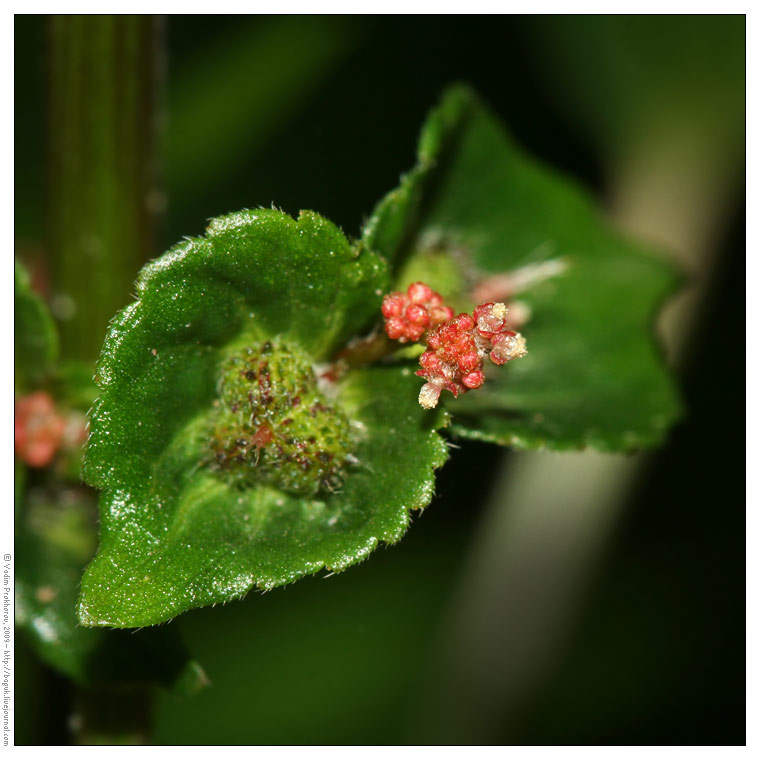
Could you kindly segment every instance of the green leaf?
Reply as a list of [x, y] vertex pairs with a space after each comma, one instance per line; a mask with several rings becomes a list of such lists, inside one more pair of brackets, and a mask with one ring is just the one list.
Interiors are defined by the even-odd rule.
[[113, 321], [97, 370], [101, 394], [94, 407], [84, 473], [88, 482], [102, 489], [100, 548], [83, 578], [78, 617], [87, 626], [136, 627], [166, 621], [184, 610], [239, 598], [255, 587], [268, 589], [324, 568], [339, 571], [363, 559], [381, 542], [395, 543], [407, 529], [410, 509], [425, 507], [433, 494], [433, 469], [443, 464], [448, 449], [435, 431], [447, 421], [444, 413], [424, 413], [416, 403], [416, 380], [407, 367], [378, 367], [348, 372], [339, 382], [316, 381], [320, 365], [375, 316], [388, 283], [385, 263], [368, 250], [354, 251], [337, 228], [315, 214], [304, 211], [296, 221], [279, 211], [256, 209], [213, 220], [204, 239], [187, 240], [145, 268], [138, 281], [138, 299]]
[[16, 623], [26, 634], [40, 657], [47, 663], [83, 686], [106, 685], [139, 685], [158, 684], [177, 693], [193, 693], [205, 685], [205, 677], [199, 665], [191, 660], [176, 630], [168, 627], [136, 632], [95, 630], [82, 627], [77, 619], [76, 606], [79, 583], [83, 566], [92, 555], [96, 541], [93, 494], [80, 488], [47, 492], [38, 490], [27, 498], [19, 515], [16, 542], [18, 561], [16, 572]]
[[461, 123], [460, 106], [456, 99], [448, 98], [432, 111], [422, 130], [418, 146], [418, 161], [411, 171], [402, 176], [399, 187], [393, 190], [378, 203], [363, 231], [362, 243], [370, 249], [380, 253], [392, 264], [419, 232], [423, 211], [423, 205], [429, 195], [435, 192], [435, 170], [446, 147], [452, 140]]
[[[445, 404], [453, 416], [452, 429], [458, 435], [524, 448], [568, 449], [589, 446], [608, 451], [630, 450], [659, 443], [680, 412], [676, 394], [651, 331], [658, 308], [677, 283], [672, 269], [651, 252], [624, 239], [604, 222], [594, 205], [581, 190], [520, 152], [495, 118], [466, 88], [454, 87], [446, 95], [441, 106], [432, 113], [423, 133], [417, 168], [378, 207], [367, 225], [364, 239], [396, 265], [396, 286], [404, 287], [413, 279], [425, 279], [458, 306], [472, 307], [471, 286], [489, 275], [548, 261], [560, 261], [565, 271], [518, 295], [532, 310], [532, 317], [522, 331], [527, 340], [529, 355], [502, 368], [490, 367], [484, 387], [457, 400], [447, 397]], [[428, 135], [443, 135], [431, 156]], [[393, 228], [404, 233], [381, 235], [377, 231]]]
[[25, 390], [39, 386], [47, 377], [57, 356], [58, 350], [58, 337], [54, 322], [42, 298], [32, 290], [29, 276], [20, 263], [15, 260], [14, 331], [14, 347], [15, 385], [20, 390]]

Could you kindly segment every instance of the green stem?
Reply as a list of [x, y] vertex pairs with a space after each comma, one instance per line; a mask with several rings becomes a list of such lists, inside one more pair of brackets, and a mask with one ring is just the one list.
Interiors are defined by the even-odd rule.
[[339, 352], [335, 358], [334, 368], [337, 374], [342, 374], [346, 369], [360, 367], [376, 362], [396, 352], [400, 346], [397, 342], [391, 341], [382, 330], [378, 330], [366, 337], [354, 339]]
[[52, 16], [49, 21], [49, 71], [47, 233], [52, 281], [55, 285], [53, 307], [60, 322], [63, 357], [94, 360], [102, 344], [107, 323], [126, 302], [139, 267], [152, 254], [152, 235], [156, 215], [163, 203], [156, 187], [155, 151], [159, 18], [152, 16]]
[[[66, 15], [49, 17], [48, 121], [47, 241], [51, 280], [54, 286], [52, 306], [59, 323], [63, 358], [93, 361], [101, 348], [109, 320], [129, 300], [133, 282], [142, 263], [153, 253], [153, 232], [163, 201], [158, 189], [156, 155], [161, 39], [161, 21], [155, 16]], [[147, 689], [117, 689], [106, 686], [79, 689], [73, 727], [77, 744], [145, 744], [149, 739], [151, 692]]]

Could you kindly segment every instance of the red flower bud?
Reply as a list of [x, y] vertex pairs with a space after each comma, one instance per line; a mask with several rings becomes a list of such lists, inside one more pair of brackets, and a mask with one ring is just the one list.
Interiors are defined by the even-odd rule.
[[421, 282], [416, 282], [409, 285], [407, 291], [408, 296], [412, 303], [422, 304], [429, 301], [433, 295], [432, 289], [427, 285]]
[[440, 305], [431, 307], [430, 312], [431, 326], [435, 327], [452, 319], [454, 315], [453, 309], [451, 307]]
[[387, 318], [396, 317], [400, 317], [402, 314], [406, 300], [403, 294], [398, 292], [394, 292], [385, 296], [383, 300], [382, 309], [383, 316]]
[[404, 335], [406, 326], [403, 320], [398, 317], [392, 317], [386, 321], [385, 329], [388, 337], [395, 340], [399, 339]]
[[462, 377], [462, 384], [467, 388], [471, 390], [479, 387], [485, 382], [485, 376], [483, 372], [479, 370], [467, 374]]
[[413, 342], [417, 342], [421, 338], [425, 331], [425, 326], [423, 325], [407, 324], [405, 328], [404, 334], [406, 341]]
[[457, 363], [459, 370], [464, 374], [470, 373], [482, 366], [482, 361], [476, 351], [465, 353], [458, 358]]
[[469, 314], [463, 313], [459, 313], [451, 322], [458, 332], [467, 332], [472, 330], [475, 325], [474, 319]]
[[416, 325], [421, 325], [426, 328], [430, 323], [430, 317], [426, 309], [422, 306], [416, 304], [412, 304], [406, 308], [405, 315], [407, 321]]

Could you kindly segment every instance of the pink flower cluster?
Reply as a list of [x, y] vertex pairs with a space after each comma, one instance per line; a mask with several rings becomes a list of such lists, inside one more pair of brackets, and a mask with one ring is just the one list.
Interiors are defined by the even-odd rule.
[[385, 296], [382, 305], [382, 312], [385, 319], [385, 331], [389, 337], [402, 343], [419, 341], [426, 331], [446, 322], [454, 316], [453, 309], [444, 305], [441, 295], [422, 282], [415, 282], [408, 286], [407, 293], [393, 292]]
[[412, 283], [406, 294], [392, 293], [385, 297], [383, 304], [386, 332], [390, 338], [404, 342], [424, 340], [429, 348], [419, 358], [421, 369], [415, 373], [427, 380], [419, 393], [419, 404], [428, 410], [436, 406], [442, 390], [447, 389], [455, 396], [480, 387], [485, 381], [483, 365], [486, 356], [495, 364], [500, 365], [526, 354], [525, 338], [507, 327], [508, 308], [502, 303], [485, 303], [476, 307], [472, 315], [462, 313], [454, 317], [452, 309], [444, 305], [440, 296], [423, 283]]

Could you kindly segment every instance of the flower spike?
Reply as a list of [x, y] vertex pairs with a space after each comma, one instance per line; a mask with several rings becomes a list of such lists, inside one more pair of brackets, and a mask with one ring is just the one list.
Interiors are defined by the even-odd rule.
[[442, 390], [448, 390], [455, 396], [481, 387], [485, 381], [483, 365], [486, 356], [497, 366], [526, 355], [526, 341], [522, 335], [508, 328], [507, 317], [509, 310], [504, 303], [483, 303], [475, 308], [472, 315], [461, 313], [455, 317], [452, 309], [444, 304], [441, 296], [424, 283], [416, 282], [408, 286], [407, 293], [393, 292], [384, 297], [382, 308], [387, 336], [402, 343], [423, 341], [429, 348], [419, 358], [421, 369], [415, 373], [426, 380], [420, 391], [418, 402], [425, 410], [437, 407]]

